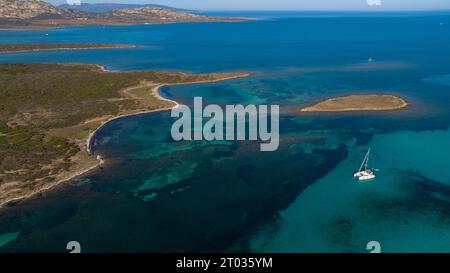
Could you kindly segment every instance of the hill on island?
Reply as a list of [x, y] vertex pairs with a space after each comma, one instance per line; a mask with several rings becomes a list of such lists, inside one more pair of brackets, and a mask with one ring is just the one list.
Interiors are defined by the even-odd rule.
[[50, 28], [71, 25], [120, 25], [143, 24], [175, 23], [180, 22], [199, 22], [222, 21], [242, 21], [242, 18], [212, 17], [178, 11], [171, 8], [164, 8], [152, 6], [131, 7], [121, 6], [117, 9], [111, 9], [102, 13], [85, 11], [70, 6], [57, 7], [41, 0], [0, 0], [0, 28], [25, 28], [29, 29], [38, 28]]
[[104, 13], [110, 12], [116, 9], [142, 8], [147, 7], [164, 9], [176, 11], [187, 11], [185, 10], [176, 8], [162, 5], [152, 4], [133, 4], [111, 3], [82, 3], [79, 5], [74, 5], [64, 4], [57, 6], [60, 8], [69, 9], [73, 9], [78, 10], [83, 12]]

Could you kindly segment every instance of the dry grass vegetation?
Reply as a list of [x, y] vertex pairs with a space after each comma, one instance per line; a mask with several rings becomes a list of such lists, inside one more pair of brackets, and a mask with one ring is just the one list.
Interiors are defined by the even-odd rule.
[[379, 111], [396, 110], [404, 108], [408, 106], [408, 103], [403, 99], [399, 97], [391, 95], [383, 95], [372, 94], [368, 95], [353, 95], [349, 96], [339, 97], [328, 99], [311, 106], [302, 109], [299, 111], [306, 112], [334, 112], [357, 111]]

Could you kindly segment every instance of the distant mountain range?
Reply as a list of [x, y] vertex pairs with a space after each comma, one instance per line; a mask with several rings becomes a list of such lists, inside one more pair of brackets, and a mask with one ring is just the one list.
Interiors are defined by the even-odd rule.
[[0, 0], [0, 28], [8, 28], [29, 29], [58, 27], [70, 25], [119, 25], [142, 24], [155, 24], [185, 22], [240, 21], [245, 20], [241, 18], [232, 18], [204, 16], [181, 11], [173, 8], [150, 5], [101, 4], [86, 4], [78, 6], [71, 6], [65, 5], [57, 7], [40, 0]]
[[81, 17], [84, 15], [80, 12], [75, 10], [62, 9], [54, 6], [46, 2], [38, 0], [30, 0], [26, 1], [16, 0], [0, 0], [0, 18], [28, 19], [32, 18], [37, 19], [49, 16], [55, 18], [72, 18]]
[[147, 7], [164, 9], [176, 11], [188, 11], [186, 10], [180, 9], [162, 5], [150, 4], [138, 5], [140, 4], [131, 4], [109, 3], [94, 3], [96, 4], [88, 3], [83, 3], [79, 5], [73, 5], [65, 4], [57, 6], [60, 8], [69, 9], [73, 9], [85, 12], [102, 13], [111, 12], [112, 10], [119, 9], [142, 8]]

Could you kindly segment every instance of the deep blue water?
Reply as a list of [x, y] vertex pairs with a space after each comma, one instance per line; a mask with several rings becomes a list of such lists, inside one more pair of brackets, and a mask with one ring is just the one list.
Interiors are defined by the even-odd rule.
[[[450, 13], [391, 13], [387, 14], [321, 13], [232, 13], [238, 16], [259, 17], [254, 21], [235, 23], [204, 23], [115, 27], [78, 27], [40, 31], [0, 31], [0, 43], [131, 43], [139, 47], [131, 49], [56, 51], [0, 55], [0, 62], [79, 62], [100, 63], [111, 69], [164, 69], [197, 72], [228, 71], [251, 71], [257, 73], [254, 77], [218, 83], [163, 88], [162, 95], [190, 105], [194, 96], [202, 96], [206, 103], [281, 104], [281, 146], [277, 152], [259, 153], [259, 144], [250, 142], [173, 142], [170, 137], [171, 118], [168, 111], [120, 119], [105, 126], [96, 137], [96, 152], [105, 156], [109, 163], [104, 169], [95, 171], [47, 193], [2, 211], [0, 215], [0, 251], [64, 251], [67, 241], [79, 240], [84, 251], [99, 252], [147, 251], [158, 252], [184, 251], [365, 252], [365, 243], [379, 239], [384, 251], [450, 251], [450, 203], [450, 177], [445, 174], [446, 155], [450, 150], [448, 141], [450, 120]], [[403, 96], [411, 102], [411, 108], [397, 112], [318, 115], [298, 115], [295, 108], [335, 95], [369, 92], [391, 93]], [[357, 184], [351, 176], [369, 146], [375, 150], [372, 164], [381, 169], [378, 178], [371, 183]]]

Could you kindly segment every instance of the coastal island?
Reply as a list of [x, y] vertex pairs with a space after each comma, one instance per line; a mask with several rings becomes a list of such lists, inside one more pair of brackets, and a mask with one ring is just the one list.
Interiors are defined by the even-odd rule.
[[382, 111], [397, 110], [402, 109], [408, 106], [408, 103], [402, 98], [393, 95], [379, 94], [369, 94], [367, 95], [354, 95], [338, 97], [327, 99], [311, 106], [300, 109], [300, 112], [338, 112], [361, 111]]
[[178, 103], [158, 96], [158, 88], [164, 85], [173, 85], [215, 82], [249, 76], [249, 73], [226, 73], [192, 74], [179, 72], [141, 71], [111, 72], [98, 65], [88, 64], [0, 64], [0, 81], [2, 85], [0, 89], [0, 143], [0, 207], [15, 200], [19, 200], [43, 191], [99, 166], [103, 160], [90, 154], [89, 147], [90, 139], [97, 129], [109, 121], [122, 116], [170, 109]]
[[72, 50], [93, 49], [103, 49], [126, 48], [134, 48], [134, 45], [118, 44], [0, 44], [0, 53], [11, 53], [32, 52], [36, 51], [57, 50]]

